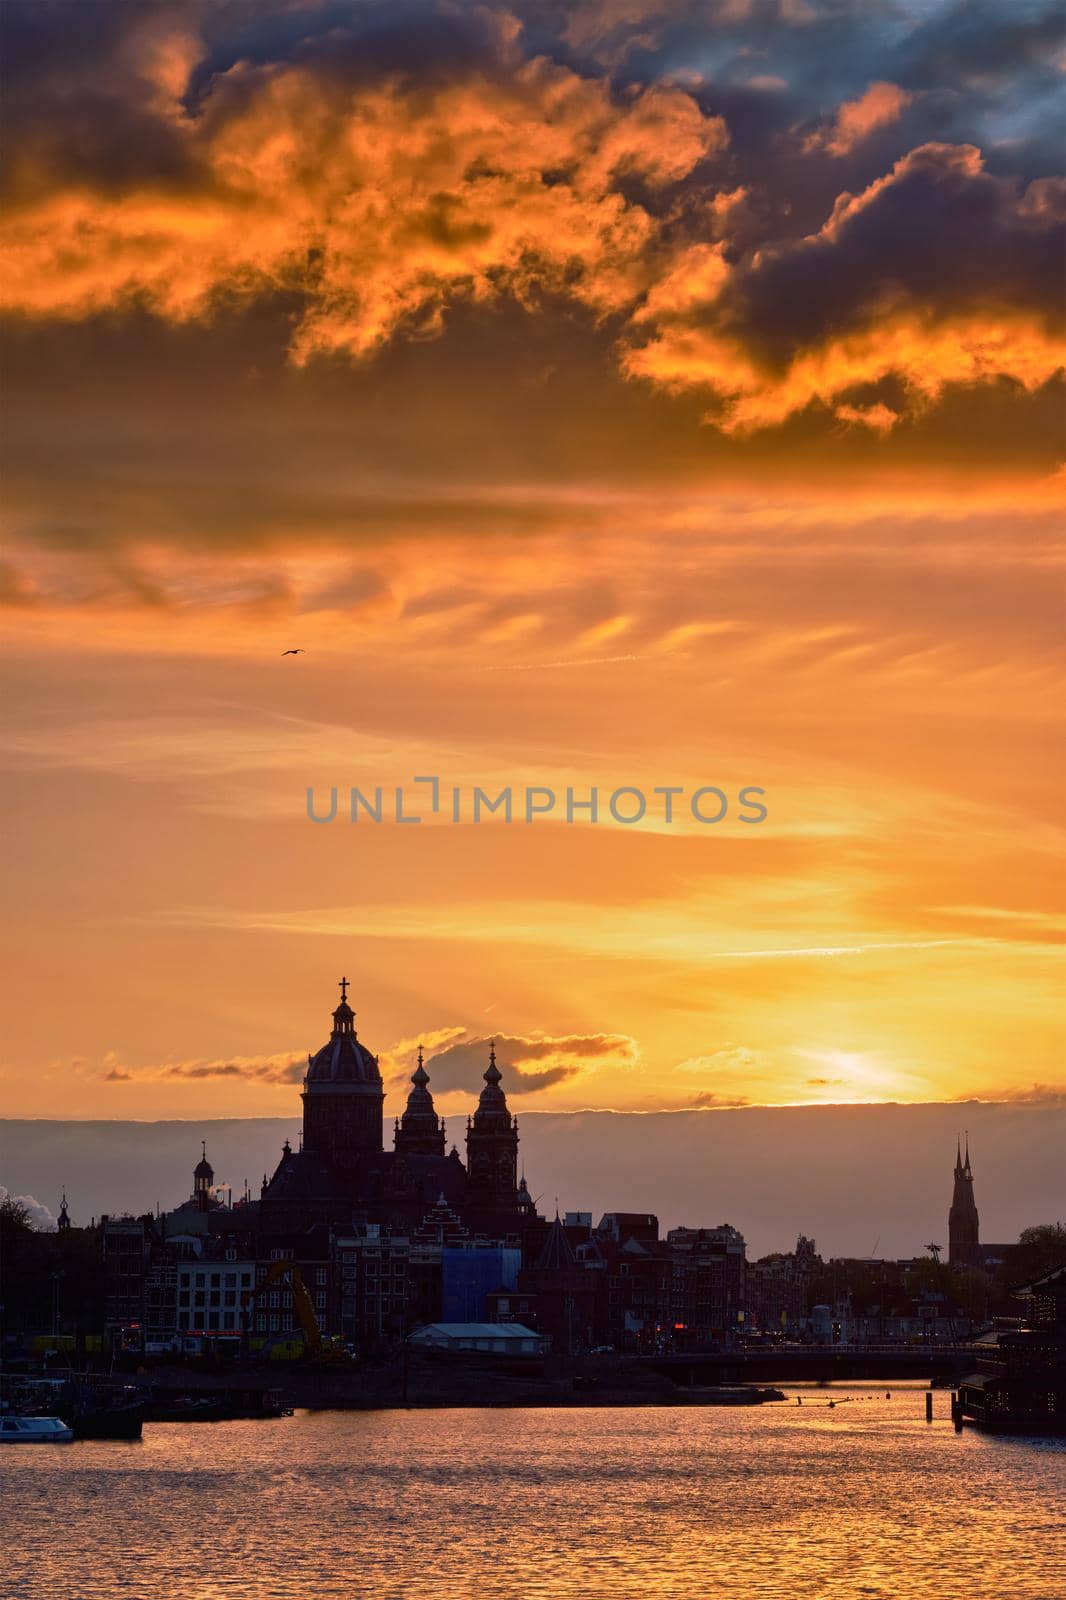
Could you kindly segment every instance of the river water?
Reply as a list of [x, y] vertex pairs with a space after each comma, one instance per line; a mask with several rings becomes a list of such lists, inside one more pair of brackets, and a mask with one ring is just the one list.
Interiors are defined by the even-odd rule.
[[644, 1600], [771, 1596], [775, 1599], [1065, 1600], [1066, 1442], [953, 1433], [947, 1392], [935, 1395], [936, 1420], [927, 1426], [921, 1390], [838, 1386], [831, 1390], [790, 1390], [788, 1403], [741, 1409], [452, 1410], [435, 1412], [309, 1413], [273, 1422], [145, 1426], [143, 1442], [8, 1447], [0, 1451], [0, 1594], [13, 1600], [414, 1600]]

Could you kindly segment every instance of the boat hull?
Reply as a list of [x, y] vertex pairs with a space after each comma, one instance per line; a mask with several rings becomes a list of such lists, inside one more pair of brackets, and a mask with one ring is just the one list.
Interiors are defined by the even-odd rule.
[[75, 1439], [84, 1440], [137, 1440], [141, 1439], [144, 1416], [142, 1406], [110, 1410], [86, 1411], [69, 1419]]

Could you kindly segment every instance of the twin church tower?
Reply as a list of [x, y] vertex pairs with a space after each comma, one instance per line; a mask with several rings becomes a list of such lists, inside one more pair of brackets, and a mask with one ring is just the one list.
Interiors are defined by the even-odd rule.
[[354, 1012], [347, 999], [348, 980], [341, 978], [341, 1003], [335, 1008], [330, 1038], [309, 1060], [303, 1084], [303, 1139], [297, 1152], [286, 1145], [274, 1176], [263, 1183], [260, 1224], [286, 1232], [323, 1222], [346, 1227], [362, 1221], [397, 1226], [418, 1226], [426, 1211], [444, 1199], [472, 1233], [498, 1238], [519, 1234], [535, 1214], [525, 1183], [518, 1176], [518, 1121], [509, 1111], [493, 1043], [477, 1108], [467, 1124], [465, 1165], [455, 1146], [447, 1153], [445, 1121], [437, 1115], [421, 1048], [403, 1115], [395, 1121], [392, 1151], [384, 1150], [383, 1121], [385, 1093], [377, 1057], [357, 1037]]

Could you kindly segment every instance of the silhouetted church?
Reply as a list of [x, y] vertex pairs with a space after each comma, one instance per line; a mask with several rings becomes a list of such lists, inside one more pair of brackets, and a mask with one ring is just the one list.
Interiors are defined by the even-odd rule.
[[961, 1140], [957, 1142], [957, 1148], [952, 1201], [949, 1211], [949, 1263], [990, 1271], [1002, 1261], [1009, 1246], [1005, 1244], [981, 1244], [979, 1238], [979, 1217], [974, 1195], [974, 1182], [967, 1137], [964, 1154]]
[[979, 1218], [973, 1191], [973, 1179], [967, 1139], [965, 1159], [958, 1141], [954, 1178], [953, 1196], [949, 1212], [949, 1264], [979, 1266]]
[[300, 1148], [294, 1151], [286, 1141], [280, 1162], [269, 1182], [264, 1176], [259, 1224], [265, 1233], [296, 1233], [321, 1223], [346, 1229], [366, 1223], [413, 1230], [441, 1199], [460, 1216], [471, 1234], [497, 1239], [521, 1235], [528, 1223], [537, 1220], [534, 1206], [517, 1172], [518, 1124], [508, 1108], [492, 1046], [477, 1109], [468, 1121], [465, 1165], [455, 1145], [446, 1154], [444, 1122], [436, 1113], [421, 1049], [404, 1113], [394, 1124], [393, 1150], [384, 1150], [383, 1129], [384, 1089], [377, 1058], [357, 1037], [354, 1012], [347, 1001], [348, 979], [341, 979], [342, 996], [328, 1041], [309, 1059], [303, 1086], [303, 1134]]

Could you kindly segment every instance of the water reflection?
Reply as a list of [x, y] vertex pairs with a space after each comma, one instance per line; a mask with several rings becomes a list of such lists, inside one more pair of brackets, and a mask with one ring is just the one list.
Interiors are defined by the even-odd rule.
[[953, 1434], [946, 1393], [936, 1396], [937, 1421], [926, 1425], [921, 1391], [837, 1389], [832, 1409], [825, 1390], [760, 1409], [513, 1410], [303, 1414], [273, 1423], [149, 1426], [140, 1447], [105, 1442], [6, 1450], [0, 1462], [0, 1504], [9, 1530], [1, 1591], [15, 1600], [222, 1600], [440, 1599], [581, 1600], [669, 1596], [882, 1597], [921, 1595], [950, 1600], [996, 1595], [1018, 1600], [1051, 1600], [1066, 1563], [1060, 1507], [1066, 1480], [1066, 1448], [1061, 1441], [1008, 1441]]

